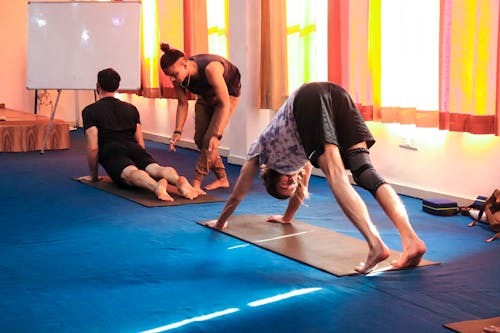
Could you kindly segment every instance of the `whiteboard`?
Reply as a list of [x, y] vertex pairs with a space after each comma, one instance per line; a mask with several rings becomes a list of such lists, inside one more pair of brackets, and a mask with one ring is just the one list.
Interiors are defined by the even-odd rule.
[[28, 2], [27, 89], [51, 89], [90, 90], [95, 89], [98, 71], [105, 68], [111, 67], [118, 71], [121, 77], [120, 90], [135, 90], [140, 88], [140, 57], [141, 53], [140, 24], [141, 7], [139, 1], [121, 2], [104, 2], [72, 1], [70, 2]]

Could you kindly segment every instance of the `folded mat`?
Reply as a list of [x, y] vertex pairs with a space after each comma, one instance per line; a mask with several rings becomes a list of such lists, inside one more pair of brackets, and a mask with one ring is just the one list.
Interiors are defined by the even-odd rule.
[[[331, 230], [311, 225], [295, 220], [290, 224], [271, 223], [266, 221], [267, 216], [261, 215], [238, 215], [230, 218], [227, 228], [221, 231], [224, 233], [305, 264], [338, 276], [354, 275], [360, 274], [353, 269], [365, 260], [368, 253], [368, 247], [366, 242]], [[391, 250], [391, 256], [377, 266], [373, 273], [378, 272], [398, 269], [389, 265], [393, 260], [399, 258], [400, 252]], [[440, 263], [424, 260], [418, 266], [435, 265]], [[197, 223], [206, 226], [207, 220]]]
[[500, 330], [500, 317], [494, 317], [492, 318], [483, 319], [475, 320], [469, 320], [451, 323], [444, 324], [443, 326], [454, 331], [461, 333], [482, 333], [484, 327], [492, 325], [497, 326]]
[[169, 194], [173, 197], [174, 201], [170, 202], [159, 200], [154, 193], [142, 188], [120, 186], [113, 182], [109, 177], [104, 177], [100, 182], [91, 182], [79, 179], [79, 177], [74, 177], [73, 179], [85, 184], [99, 189], [119, 196], [135, 202], [147, 207], [176, 206], [176, 205], [193, 204], [216, 202], [222, 202], [226, 200], [209, 195], [201, 195], [192, 200], [182, 197], [176, 187], [169, 184], [167, 190]]

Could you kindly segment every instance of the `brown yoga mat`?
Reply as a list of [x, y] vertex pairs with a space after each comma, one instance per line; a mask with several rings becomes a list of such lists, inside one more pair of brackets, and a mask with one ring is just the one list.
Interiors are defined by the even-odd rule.
[[444, 324], [443, 326], [454, 331], [461, 333], [479, 333], [483, 332], [483, 328], [487, 326], [493, 325], [499, 327], [500, 327], [500, 316], [491, 318], [475, 320], [469, 320], [463, 321]]
[[195, 204], [215, 202], [222, 202], [226, 200], [209, 195], [201, 195], [192, 200], [182, 197], [179, 193], [176, 187], [169, 184], [167, 190], [170, 195], [174, 198], [173, 202], [162, 201], [156, 198], [155, 194], [145, 189], [133, 187], [122, 187], [111, 181], [110, 177], [104, 177], [104, 179], [98, 182], [91, 182], [77, 179], [80, 177], [72, 178], [84, 184], [85, 184], [113, 194], [135, 202], [147, 207], [153, 207], [172, 206], [190, 204]]
[[[295, 220], [290, 224], [271, 223], [266, 221], [267, 216], [261, 215], [238, 215], [230, 218], [227, 228], [221, 231], [226, 234], [295, 260], [337, 276], [344, 276], [360, 274], [353, 269], [365, 260], [368, 253], [368, 247], [366, 242], [331, 230], [311, 225]], [[397, 270], [390, 265], [392, 260], [399, 258], [400, 252], [391, 250], [391, 256], [377, 267], [373, 272], [379, 272], [389, 270]], [[434, 265], [439, 263], [426, 260], [422, 260], [419, 266]], [[207, 221], [197, 222], [205, 226]]]

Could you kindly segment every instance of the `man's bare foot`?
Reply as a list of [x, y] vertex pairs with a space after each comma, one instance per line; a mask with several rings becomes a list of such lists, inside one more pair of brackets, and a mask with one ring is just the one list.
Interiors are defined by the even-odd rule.
[[426, 251], [426, 245], [421, 239], [417, 238], [417, 239], [413, 240], [408, 244], [404, 246], [401, 256], [396, 260], [392, 261], [391, 265], [396, 268], [401, 268], [414, 267], [418, 265]]
[[192, 182], [192, 185], [194, 189], [195, 189], [199, 196], [200, 195], [206, 195], [206, 192], [201, 189], [201, 181], [199, 180], [194, 179]]
[[156, 193], [157, 198], [163, 201], [173, 202], [175, 200], [168, 194], [167, 189], [168, 183], [166, 179], [160, 179], [157, 183], [155, 190], [155, 195]]
[[211, 228], [221, 230], [226, 228], [227, 226], [227, 221], [222, 224], [223, 225], [218, 224], [218, 220], [211, 220], [207, 222], [207, 226]]
[[206, 190], [213, 190], [219, 188], [226, 188], [230, 187], [230, 184], [227, 178], [227, 177], [219, 179], [218, 179], [210, 184], [209, 184], [206, 186], [205, 187]]
[[293, 222], [285, 220], [284, 219], [282, 215], [273, 215], [268, 217], [267, 217], [266, 221], [268, 222], [275, 223], [290, 224]]
[[390, 256], [390, 250], [383, 242], [379, 241], [376, 245], [370, 248], [368, 256], [365, 262], [354, 268], [359, 273], [366, 274], [371, 272], [379, 263], [386, 259]]
[[198, 193], [195, 188], [191, 186], [191, 185], [188, 181], [184, 176], [179, 176], [179, 178], [177, 184], [177, 188], [182, 196], [191, 200], [197, 197]]

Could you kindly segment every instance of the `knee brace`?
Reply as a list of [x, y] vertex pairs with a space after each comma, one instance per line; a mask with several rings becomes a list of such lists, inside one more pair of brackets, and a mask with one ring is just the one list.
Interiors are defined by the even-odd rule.
[[368, 149], [362, 148], [359, 148], [348, 151], [346, 157], [347, 167], [351, 170], [354, 180], [357, 184], [370, 192], [374, 197], [376, 191], [378, 187], [385, 183], [385, 182], [376, 171], [373, 166], [371, 162]]

